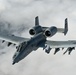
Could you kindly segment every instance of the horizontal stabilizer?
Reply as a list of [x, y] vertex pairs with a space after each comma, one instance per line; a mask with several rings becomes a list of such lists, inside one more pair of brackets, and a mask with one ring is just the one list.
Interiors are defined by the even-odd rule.
[[68, 31], [68, 21], [66, 17], [65, 22], [64, 29], [62, 28], [57, 28], [59, 33], [64, 33], [64, 35], [66, 35]]

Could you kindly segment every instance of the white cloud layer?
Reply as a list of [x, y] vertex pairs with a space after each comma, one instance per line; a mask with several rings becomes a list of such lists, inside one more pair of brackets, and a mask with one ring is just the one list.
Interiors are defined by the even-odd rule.
[[[0, 0], [0, 31], [8, 32], [9, 33], [13, 33], [20, 36], [20, 35], [26, 37], [26, 36], [29, 37], [29, 35], [27, 36], [28, 33], [27, 32], [30, 27], [34, 26], [34, 17], [38, 15], [40, 19], [40, 24], [43, 26], [49, 26], [54, 25], [58, 27], [64, 27], [64, 20], [67, 16], [68, 17], [69, 23], [69, 31], [66, 37], [63, 36], [63, 34], [57, 34], [53, 37], [49, 39], [58, 40], [66, 40], [71, 39], [75, 40], [76, 38], [76, 33], [75, 35], [76, 29], [76, 1], [74, 0]], [[66, 55], [62, 55], [63, 51], [59, 52], [58, 54], [54, 56], [53, 54], [54, 50], [48, 55], [41, 49], [39, 49], [35, 52], [33, 52], [29, 55], [23, 60], [17, 64], [16, 63], [13, 67], [12, 64], [12, 57], [16, 49], [12, 46], [8, 48], [7, 46], [6, 48], [6, 44], [1, 44], [0, 49], [0, 75], [76, 75], [76, 51], [73, 51], [71, 55], [69, 57], [66, 53]]]

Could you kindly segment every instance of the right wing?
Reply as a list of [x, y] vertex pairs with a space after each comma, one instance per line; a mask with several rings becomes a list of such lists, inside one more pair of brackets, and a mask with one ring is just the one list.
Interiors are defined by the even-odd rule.
[[68, 48], [67, 49], [63, 54], [65, 54], [67, 51], [69, 55], [72, 51], [73, 50], [75, 50], [76, 44], [76, 40], [72, 40], [74, 41], [46, 41], [46, 43], [44, 44], [46, 44], [43, 49], [45, 49], [46, 53], [50, 53], [50, 51], [52, 48], [56, 48], [55, 49], [54, 55], [55, 54], [59, 51], [60, 51], [60, 49], [61, 47], [63, 51], [64, 48]]
[[0, 31], [0, 39], [2, 40], [6, 40], [4, 41], [10, 42], [16, 44], [23, 43], [21, 42], [27, 41], [30, 39], [28, 38], [24, 38], [13, 35], [9, 34], [1, 33]]
[[76, 40], [74, 41], [75, 40], [71, 41], [72, 40], [66, 41], [48, 41], [47, 39], [46, 44], [48, 45], [52, 48], [65, 48], [72, 47], [76, 47]]

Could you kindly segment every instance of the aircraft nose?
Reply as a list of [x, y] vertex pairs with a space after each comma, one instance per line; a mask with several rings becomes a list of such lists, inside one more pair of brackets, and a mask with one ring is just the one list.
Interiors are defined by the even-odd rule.
[[19, 51], [18, 53], [17, 51], [13, 57], [13, 61], [12, 65], [13, 65], [18, 62], [19, 55]]
[[14, 65], [16, 63], [14, 62], [11, 64]]
[[14, 64], [19, 62], [18, 59], [14, 59], [12, 65], [14, 65]]
[[19, 62], [21, 60], [19, 54], [17, 57], [13, 58], [13, 62], [12, 65], [14, 65], [14, 64]]
[[19, 62], [21, 60], [19, 58], [15, 58], [13, 61], [12, 65], [14, 65], [14, 64]]

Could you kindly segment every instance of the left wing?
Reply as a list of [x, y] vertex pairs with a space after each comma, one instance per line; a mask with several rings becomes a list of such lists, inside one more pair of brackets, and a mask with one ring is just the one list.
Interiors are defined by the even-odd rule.
[[15, 44], [19, 44], [25, 41], [28, 41], [29, 39], [30, 38], [25, 38], [16, 36], [14, 35], [9, 34], [5, 33], [7, 34], [3, 33], [0, 32], [0, 39], [2, 40], [6, 40], [4, 41], [10, 42]]
[[76, 47], [76, 40], [74, 41], [75, 40], [71, 41], [72, 40], [66, 41], [49, 41], [47, 40], [45, 44], [49, 45], [51, 48], [65, 48], [72, 47]]

